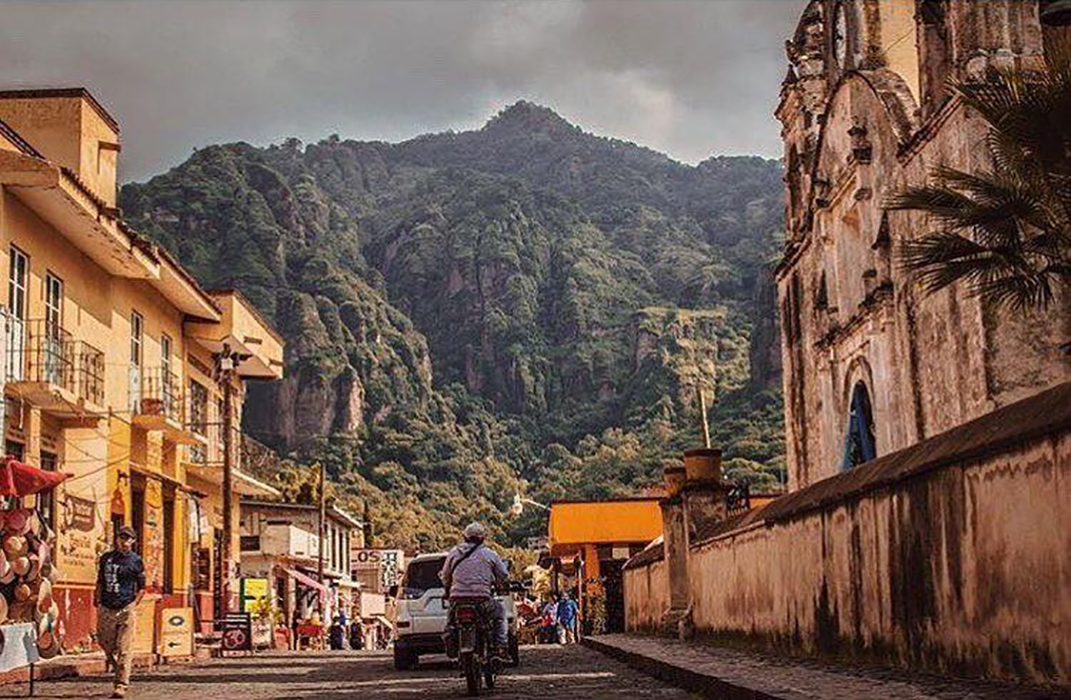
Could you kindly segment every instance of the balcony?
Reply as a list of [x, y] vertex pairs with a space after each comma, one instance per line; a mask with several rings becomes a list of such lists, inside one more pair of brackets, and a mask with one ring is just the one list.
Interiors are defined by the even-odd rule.
[[192, 429], [187, 419], [186, 403], [183, 394], [181, 381], [177, 375], [162, 367], [143, 369], [131, 366], [131, 382], [130, 387], [132, 419], [134, 426], [144, 430], [162, 432], [165, 439], [176, 444], [182, 444], [203, 446], [207, 439]]
[[76, 339], [67, 331], [55, 324], [40, 320], [23, 321], [7, 316], [6, 382], [16, 395], [37, 407], [47, 414], [62, 421], [97, 421], [104, 417], [104, 353], [84, 341]]

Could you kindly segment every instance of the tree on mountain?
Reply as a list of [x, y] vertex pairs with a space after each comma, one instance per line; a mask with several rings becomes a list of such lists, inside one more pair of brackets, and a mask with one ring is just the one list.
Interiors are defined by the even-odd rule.
[[1052, 51], [1043, 68], [992, 70], [983, 79], [954, 82], [950, 89], [970, 108], [977, 112], [990, 127], [986, 142], [993, 166], [972, 173], [938, 166], [929, 185], [904, 189], [889, 201], [888, 209], [919, 211], [928, 214], [938, 230], [904, 244], [900, 257], [903, 267], [914, 274], [927, 292], [934, 292], [963, 280], [970, 292], [1009, 310], [1046, 309], [1056, 300], [1059, 289], [1071, 294], [1071, 43]]

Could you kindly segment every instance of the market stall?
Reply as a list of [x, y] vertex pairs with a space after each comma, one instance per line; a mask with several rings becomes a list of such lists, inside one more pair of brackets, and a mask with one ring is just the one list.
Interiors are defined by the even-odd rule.
[[70, 475], [40, 469], [20, 462], [9, 456], [0, 463], [0, 646], [0, 673], [30, 665], [30, 692], [33, 693], [33, 665], [42, 658], [52, 658], [60, 652], [62, 632], [57, 602], [53, 599], [52, 586], [60, 577], [51, 557], [55, 547], [55, 534], [36, 509], [25, 506], [24, 499], [51, 491]]

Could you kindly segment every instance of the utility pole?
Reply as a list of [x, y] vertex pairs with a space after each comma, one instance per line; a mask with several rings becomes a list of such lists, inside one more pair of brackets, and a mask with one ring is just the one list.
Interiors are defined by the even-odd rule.
[[326, 526], [326, 495], [325, 491], [326, 471], [325, 464], [321, 461], [319, 465], [319, 537], [318, 560], [318, 580], [322, 586], [325, 579], [324, 572], [325, 546]]
[[230, 612], [230, 582], [233, 553], [232, 549], [233, 529], [232, 513], [233, 467], [233, 421], [232, 398], [233, 359], [228, 346], [224, 345], [220, 360], [220, 365], [223, 395], [223, 414], [222, 419], [223, 441], [223, 473], [222, 477], [223, 525], [221, 596], [221, 609], [225, 615]]
[[710, 437], [705, 392], [703, 388], [699, 386], [698, 391], [698, 397], [700, 408], [701, 423], [704, 446], [707, 450], [711, 448], [711, 441]]

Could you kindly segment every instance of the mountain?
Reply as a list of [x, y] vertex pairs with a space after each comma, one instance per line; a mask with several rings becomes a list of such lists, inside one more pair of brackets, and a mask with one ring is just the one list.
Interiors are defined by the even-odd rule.
[[242, 143], [208, 146], [166, 174], [122, 188], [121, 205], [130, 223], [166, 246], [208, 286], [238, 287], [287, 337], [287, 378], [276, 385], [253, 388], [246, 414], [248, 432], [297, 459], [326, 459], [341, 499], [368, 506], [385, 542], [429, 547], [442, 545], [464, 519], [481, 518], [515, 541], [539, 525], [529, 517], [513, 522], [503, 514], [517, 489], [543, 499], [633, 492], [660, 480], [660, 467], [698, 439], [697, 388], [713, 399], [712, 426], [735, 478], [770, 487], [783, 477], [776, 319], [769, 268], [781, 228], [781, 167], [757, 157], [716, 157], [692, 167], [635, 144], [588, 134], [547, 108], [521, 101], [497, 114], [481, 130], [426, 135], [398, 144], [329, 138], [307, 146], [294, 138], [263, 149]]

